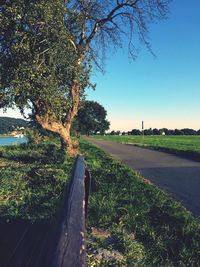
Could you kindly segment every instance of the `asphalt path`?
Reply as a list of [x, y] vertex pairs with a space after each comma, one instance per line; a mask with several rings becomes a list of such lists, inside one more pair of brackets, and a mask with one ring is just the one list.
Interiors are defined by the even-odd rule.
[[127, 165], [135, 170], [139, 171], [142, 176], [146, 179], [150, 181], [164, 191], [168, 193], [178, 201], [182, 203], [185, 207], [195, 215], [199, 217], [200, 215], [200, 162], [197, 162], [179, 157], [168, 153], [157, 151], [152, 150], [131, 145], [122, 144], [108, 141], [98, 140], [94, 138], [87, 138], [87, 140], [96, 145], [103, 150], [108, 153], [114, 158], [121, 161]]

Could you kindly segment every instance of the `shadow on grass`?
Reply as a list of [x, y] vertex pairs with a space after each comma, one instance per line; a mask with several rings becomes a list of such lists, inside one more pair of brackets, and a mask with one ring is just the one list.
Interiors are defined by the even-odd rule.
[[41, 221], [33, 223], [29, 221], [25, 220], [15, 220], [7, 222], [0, 223], [0, 248], [1, 252], [0, 257], [0, 266], [9, 267], [22, 267], [20, 266], [29, 267], [39, 267], [41, 266], [46, 267], [49, 255], [48, 254], [49, 248], [51, 247], [53, 232], [54, 225], [52, 221]]

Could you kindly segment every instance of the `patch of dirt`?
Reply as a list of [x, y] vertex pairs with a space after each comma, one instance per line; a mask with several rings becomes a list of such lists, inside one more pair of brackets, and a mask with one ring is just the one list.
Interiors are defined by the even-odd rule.
[[111, 236], [111, 234], [108, 230], [98, 229], [94, 227], [92, 227], [92, 231], [91, 233], [93, 237], [102, 239], [107, 238]]

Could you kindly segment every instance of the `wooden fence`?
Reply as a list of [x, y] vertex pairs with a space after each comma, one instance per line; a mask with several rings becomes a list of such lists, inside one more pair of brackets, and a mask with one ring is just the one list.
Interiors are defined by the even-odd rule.
[[74, 173], [70, 182], [69, 189], [64, 202], [64, 206], [61, 218], [61, 222], [59, 224], [59, 232], [57, 236], [58, 238], [54, 252], [52, 262], [52, 267], [76, 267], [86, 266], [86, 258], [85, 235], [85, 221], [87, 210], [90, 182], [90, 177], [89, 173], [85, 168], [84, 157], [78, 156], [75, 164]]

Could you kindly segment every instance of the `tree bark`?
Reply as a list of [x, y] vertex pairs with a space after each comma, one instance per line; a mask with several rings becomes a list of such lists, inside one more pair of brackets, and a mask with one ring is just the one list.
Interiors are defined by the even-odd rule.
[[[44, 104], [39, 101], [41, 100], [36, 100], [32, 101], [35, 111], [35, 116], [38, 123], [45, 129], [58, 134], [60, 137], [61, 145], [61, 149], [71, 155], [76, 153], [76, 149], [73, 145], [70, 134], [70, 131], [73, 120], [76, 115], [78, 111], [79, 104], [80, 98], [80, 93], [79, 91], [80, 87], [77, 81], [73, 81], [70, 98], [71, 98], [72, 102], [72, 106], [67, 110], [66, 111], [66, 116], [62, 122], [54, 119], [50, 116], [48, 114], [48, 108]], [[65, 100], [68, 101], [68, 99]]]
[[73, 143], [71, 138], [70, 133], [71, 124], [66, 125], [68, 126], [64, 126], [62, 125], [64, 124], [53, 121], [49, 117], [48, 122], [42, 122], [42, 119], [37, 116], [37, 120], [43, 128], [52, 132], [56, 133], [60, 136], [61, 148], [64, 152], [70, 155], [76, 154], [76, 149], [73, 147]]
[[63, 130], [59, 133], [60, 137], [61, 145], [61, 149], [71, 155], [72, 154], [74, 154], [74, 149], [72, 140], [70, 134], [70, 128], [64, 128], [64, 130]]

